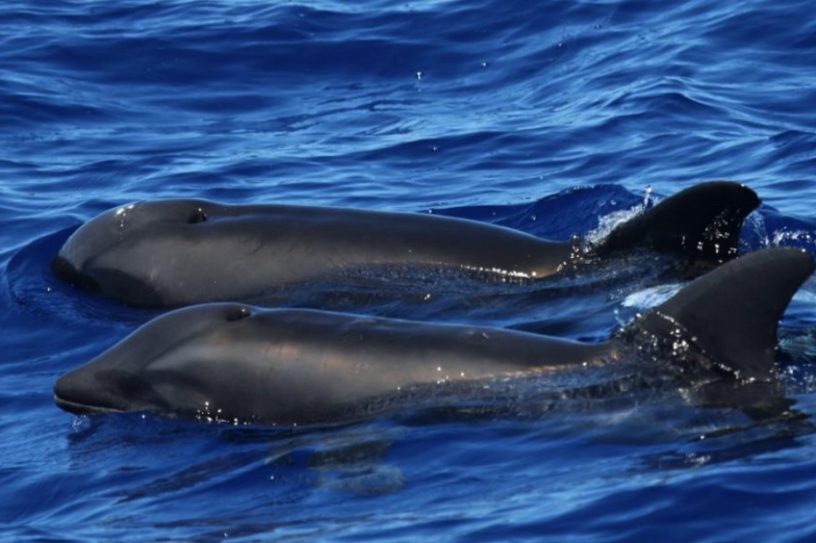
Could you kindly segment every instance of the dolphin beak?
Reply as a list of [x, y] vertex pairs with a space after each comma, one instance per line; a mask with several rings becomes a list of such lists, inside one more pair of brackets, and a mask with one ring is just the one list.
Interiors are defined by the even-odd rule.
[[64, 410], [75, 414], [96, 413], [111, 413], [122, 412], [126, 410], [117, 401], [116, 397], [106, 392], [105, 387], [98, 383], [92, 371], [84, 367], [68, 373], [57, 381], [54, 388], [54, 399], [57, 406]]
[[52, 261], [51, 268], [53, 273], [60, 279], [78, 288], [92, 292], [100, 291], [99, 285], [93, 278], [83, 273], [68, 259], [58, 254]]

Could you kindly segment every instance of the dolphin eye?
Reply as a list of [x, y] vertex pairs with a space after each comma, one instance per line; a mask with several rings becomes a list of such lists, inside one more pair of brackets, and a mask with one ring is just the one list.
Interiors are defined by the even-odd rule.
[[251, 316], [251, 313], [249, 309], [245, 307], [234, 307], [236, 308], [231, 308], [226, 312], [225, 318], [228, 322], [232, 322], [244, 319]]
[[189, 217], [187, 221], [190, 224], [196, 224], [204, 222], [208, 220], [208, 216], [201, 207], [195, 209]]

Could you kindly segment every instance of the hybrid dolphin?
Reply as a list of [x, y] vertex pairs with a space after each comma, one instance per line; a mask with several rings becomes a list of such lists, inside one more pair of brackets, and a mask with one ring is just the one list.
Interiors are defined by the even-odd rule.
[[331, 278], [367, 266], [423, 266], [468, 270], [494, 276], [540, 279], [557, 273], [570, 263], [591, 257], [605, 257], [615, 252], [640, 248], [681, 253], [693, 259], [721, 262], [736, 255], [740, 228], [745, 217], [760, 204], [755, 192], [737, 183], [721, 181], [696, 185], [666, 199], [630, 221], [620, 225], [605, 240], [586, 253], [578, 243], [554, 243], [515, 230], [468, 220], [418, 214], [279, 205], [224, 205], [201, 200], [173, 200], [133, 203], [104, 212], [76, 230], [63, 245], [52, 266], [56, 275], [72, 283], [135, 306], [172, 307], [212, 301], [259, 301], [272, 289], [305, 281]]
[[236, 303], [213, 303], [178, 309], [152, 320], [84, 366], [65, 375], [55, 384], [55, 402], [63, 409], [77, 413], [139, 411], [186, 418], [208, 413], [221, 419], [268, 423], [330, 423], [376, 412], [376, 400], [406, 387], [446, 382], [471, 383], [532, 372], [552, 372], [646, 356], [646, 363], [663, 361], [677, 380], [700, 404], [731, 406], [753, 414], [784, 411], [788, 406], [776, 378], [774, 354], [777, 324], [794, 293], [815, 269], [812, 257], [802, 250], [771, 248], [733, 260], [693, 281], [674, 296], [603, 343], [589, 344], [517, 331], [446, 324], [433, 324], [310, 310], [263, 309]]

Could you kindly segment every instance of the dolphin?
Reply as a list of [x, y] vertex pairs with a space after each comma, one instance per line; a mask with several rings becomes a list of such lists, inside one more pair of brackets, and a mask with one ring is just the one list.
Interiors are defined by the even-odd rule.
[[55, 274], [73, 284], [135, 306], [174, 307], [213, 301], [259, 302], [273, 289], [306, 281], [339, 278], [352, 270], [375, 266], [451, 268], [499, 278], [540, 279], [556, 274], [572, 263], [639, 248], [684, 254], [690, 259], [719, 263], [735, 256], [743, 219], [760, 204], [755, 192], [738, 183], [721, 181], [704, 183], [685, 189], [617, 227], [604, 241], [586, 250], [579, 242], [553, 242], [507, 228], [469, 220], [420, 214], [281, 205], [225, 205], [202, 200], [169, 200], [132, 203], [102, 213], [77, 229], [66, 241], [51, 265]]
[[736, 407], [756, 417], [782, 412], [789, 406], [776, 379], [774, 352], [777, 326], [793, 294], [814, 270], [813, 258], [801, 249], [775, 248], [752, 253], [729, 262], [694, 280], [670, 299], [639, 318], [606, 341], [592, 344], [503, 329], [406, 321], [313, 310], [267, 309], [236, 303], [212, 303], [177, 309], [149, 322], [87, 364], [58, 379], [54, 391], [56, 405], [73, 413], [149, 412], [161, 415], [196, 418], [205, 415], [223, 420], [270, 424], [305, 424], [343, 422], [363, 414], [374, 415], [387, 404], [379, 400], [409, 387], [447, 383], [480, 383], [519, 375], [576, 370], [589, 366], [646, 358], [646, 363], [664, 363], [696, 404]]

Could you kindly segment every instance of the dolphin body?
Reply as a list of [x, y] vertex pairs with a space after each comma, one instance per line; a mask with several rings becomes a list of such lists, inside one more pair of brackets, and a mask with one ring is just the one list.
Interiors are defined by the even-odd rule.
[[742, 220], [760, 204], [756, 193], [736, 182], [707, 182], [682, 191], [616, 228], [602, 243], [586, 251], [577, 243], [556, 243], [510, 229], [469, 220], [418, 214], [278, 205], [224, 205], [201, 200], [173, 200], [133, 203], [104, 212], [77, 229], [64, 244], [51, 266], [56, 275], [72, 283], [134, 306], [171, 307], [214, 301], [261, 301], [273, 289], [306, 281], [339, 278], [361, 268], [381, 266], [451, 268], [489, 276], [538, 279], [555, 274], [571, 263], [640, 248], [684, 254], [692, 260], [720, 262], [735, 257]]
[[377, 400], [408, 387], [446, 382], [477, 383], [532, 372], [552, 372], [646, 356], [645, 363], [664, 363], [697, 404], [736, 407], [758, 418], [769, 413], [781, 414], [789, 406], [776, 379], [774, 354], [777, 325], [794, 293], [815, 269], [812, 257], [802, 250], [776, 248], [756, 252], [729, 262], [690, 283], [669, 300], [638, 319], [606, 342], [589, 344], [509, 330], [375, 318], [312, 310], [266, 309], [235, 303], [211, 303], [176, 310], [150, 321], [91, 362], [57, 380], [54, 399], [60, 408], [77, 413], [135, 411], [194, 418], [206, 413], [223, 420], [262, 423], [330, 423], [359, 418], [359, 413], [377, 414]]

